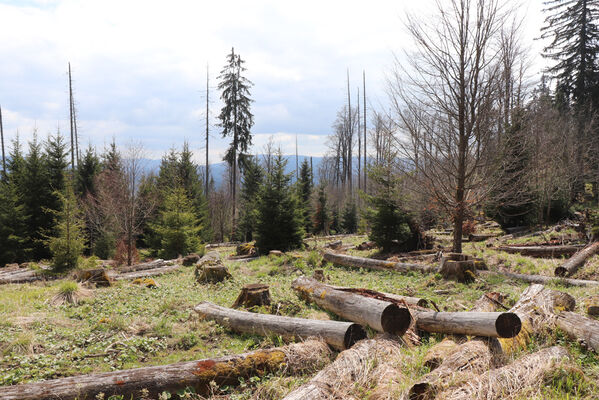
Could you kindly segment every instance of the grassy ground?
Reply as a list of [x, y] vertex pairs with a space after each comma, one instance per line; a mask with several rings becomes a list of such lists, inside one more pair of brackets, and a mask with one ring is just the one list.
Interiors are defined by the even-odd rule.
[[[155, 278], [159, 288], [148, 288], [120, 280], [113, 287], [96, 289], [76, 305], [57, 305], [52, 300], [61, 289], [62, 281], [0, 286], [0, 385], [16, 384], [79, 374], [169, 363], [239, 353], [253, 349], [280, 345], [283, 341], [277, 337], [266, 338], [249, 335], [237, 335], [211, 322], [199, 321], [192, 311], [194, 305], [205, 300], [230, 307], [244, 284], [258, 282], [269, 284], [274, 307], [282, 315], [321, 319], [336, 319], [334, 315], [300, 301], [290, 288], [291, 281], [301, 274], [311, 275], [315, 268], [321, 268], [321, 256], [315, 251], [302, 251], [281, 257], [263, 257], [250, 261], [225, 261], [234, 278], [214, 286], [195, 284], [193, 267], [184, 267], [178, 271]], [[457, 311], [469, 309], [477, 298], [487, 291], [498, 291], [507, 295], [506, 306], [512, 306], [527, 285], [497, 277], [486, 278], [469, 285], [442, 280], [441, 276], [343, 269], [326, 264], [323, 269], [331, 284], [368, 288], [393, 293], [423, 297], [434, 301], [442, 310]], [[551, 379], [541, 393], [528, 393], [525, 398], [573, 399], [577, 398], [594, 399], [598, 397], [589, 381], [599, 381], [599, 357], [564, 338], [559, 332], [551, 332], [532, 343], [528, 351], [554, 343], [564, 344], [570, 349], [585, 377], [581, 384], [572, 372]], [[268, 376], [245, 381], [237, 388], [227, 388], [216, 394], [234, 399], [258, 398], [263, 399], [277, 399], [306, 380], [308, 376], [291, 377]], [[488, 250], [483, 242], [465, 245], [465, 252], [485, 258], [492, 268], [500, 264], [519, 272], [551, 274], [558, 261], [540, 260]], [[426, 372], [421, 361], [427, 349], [442, 337], [432, 335], [425, 338], [422, 346], [406, 349], [407, 362], [400, 366], [407, 378], [406, 385]], [[581, 314], [583, 300], [589, 296], [599, 294], [599, 289], [554, 287], [576, 297]], [[365, 238], [343, 238], [344, 244], [361, 242]], [[355, 255], [372, 256], [372, 251], [349, 251]], [[234, 248], [220, 248], [222, 255], [233, 254]], [[594, 272], [598, 269], [599, 259], [593, 259], [590, 266]], [[366, 398], [368, 393], [361, 393], [357, 398]], [[259, 312], [273, 312], [263, 307]], [[588, 274], [586, 266], [581, 275]]]

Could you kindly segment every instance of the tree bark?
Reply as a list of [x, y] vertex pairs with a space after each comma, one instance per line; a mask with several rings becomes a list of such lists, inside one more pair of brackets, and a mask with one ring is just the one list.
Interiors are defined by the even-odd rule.
[[244, 285], [238, 297], [234, 303], [231, 307], [234, 308], [238, 308], [242, 306], [248, 308], [256, 306], [266, 306], [271, 304], [270, 292], [269, 291], [269, 286], [263, 284], [258, 283], [252, 284]]
[[401, 357], [401, 347], [398, 341], [387, 338], [375, 338], [357, 343], [353, 348], [341, 352], [335, 361], [316, 374], [310, 381], [287, 395], [283, 400], [315, 400], [348, 399], [350, 394], [347, 392], [358, 382], [367, 382], [373, 379], [375, 366]]
[[523, 274], [508, 272], [510, 271], [500, 270], [502, 271], [477, 271], [482, 275], [501, 275], [512, 279], [516, 279], [533, 284], [547, 284], [555, 282], [560, 282], [567, 285], [572, 286], [587, 287], [599, 285], [599, 281], [584, 280], [563, 278], [547, 276]]
[[501, 246], [496, 248], [496, 250], [514, 254], [519, 254], [526, 256], [541, 258], [558, 258], [564, 256], [571, 256], [580, 250], [583, 246], [575, 245], [561, 245], [557, 246]]
[[434, 333], [454, 334], [506, 338], [511, 338], [515, 336], [520, 332], [521, 326], [520, 318], [514, 312], [446, 312], [418, 311], [414, 313], [417, 328], [424, 331]]
[[314, 279], [302, 276], [292, 282], [292, 288], [307, 300], [312, 301], [324, 309], [333, 312], [341, 317], [372, 328], [377, 331], [389, 333], [400, 336], [404, 334], [412, 322], [411, 314], [407, 307], [400, 307], [394, 303], [339, 290], [319, 282]]
[[172, 265], [163, 265], [165, 266], [150, 269], [135, 271], [118, 274], [113, 275], [113, 279], [117, 280], [134, 279], [146, 277], [157, 276], [172, 272], [177, 270], [181, 268], [181, 265], [177, 264]]
[[164, 391], [173, 391], [193, 386], [199, 394], [208, 394], [211, 380], [220, 385], [235, 385], [239, 383], [239, 378], [245, 378], [283, 371], [293, 374], [317, 369], [328, 363], [332, 355], [330, 350], [324, 342], [313, 340], [305, 342], [272, 349], [262, 349], [243, 354], [218, 358], [183, 362], [160, 366], [156, 366], [63, 378], [35, 383], [0, 387], [0, 397], [4, 400], [50, 400], [93, 399], [102, 392], [106, 398], [115, 395], [120, 395], [124, 398], [141, 398], [143, 389], [148, 390], [151, 396], [156, 396]]
[[330, 252], [325, 252], [323, 255], [323, 259], [336, 265], [347, 267], [362, 268], [383, 271], [395, 271], [399, 272], [418, 271], [425, 273], [435, 272], [437, 268], [432, 266], [426, 265], [407, 263], [399, 263], [383, 260], [378, 260]]
[[171, 262], [160, 259], [151, 261], [130, 266], [122, 266], [115, 269], [120, 273], [131, 272], [152, 269], [162, 267], [170, 263], [174, 263], [176, 260], [169, 261]]
[[599, 240], [579, 251], [575, 254], [563, 264], [555, 269], [555, 275], [557, 276], [564, 277], [573, 275], [580, 267], [582, 267], [588, 258], [599, 252]]
[[571, 312], [562, 312], [557, 315], [556, 324], [559, 328], [565, 332], [571, 337], [576, 339], [585, 346], [592, 349], [597, 353], [599, 353], [599, 321]]
[[465, 400], [483, 400], [501, 399], [514, 396], [520, 391], [541, 386], [546, 375], [554, 369], [557, 364], [565, 360], [569, 361], [570, 357], [567, 350], [559, 346], [553, 346], [525, 356], [504, 367], [490, 370], [482, 374], [476, 372], [470, 373], [465, 383], [457, 389], [453, 388], [440, 393], [436, 398], [440, 399]]
[[255, 313], [240, 311], [223, 307], [207, 302], [202, 302], [193, 309], [202, 317], [212, 320], [234, 331], [262, 335], [276, 334], [291, 339], [298, 338], [303, 339], [314, 336], [320, 338], [336, 349], [341, 350], [349, 348], [358, 341], [366, 338], [366, 333], [360, 325], [348, 322], [320, 320], [313, 320]]
[[405, 306], [412, 307], [416, 306], [426, 308], [429, 306], [428, 300], [422, 298], [398, 295], [390, 293], [380, 292], [374, 290], [361, 288], [344, 287], [340, 286], [329, 285], [331, 288], [342, 291], [356, 294], [367, 297], [371, 297], [376, 299], [398, 304], [398, 306]]

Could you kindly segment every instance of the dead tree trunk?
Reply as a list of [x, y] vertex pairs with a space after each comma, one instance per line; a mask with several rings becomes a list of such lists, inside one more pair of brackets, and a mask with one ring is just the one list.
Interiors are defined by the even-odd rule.
[[522, 328], [520, 332], [516, 337], [509, 339], [499, 339], [503, 349], [506, 354], [512, 354], [515, 350], [526, 347], [533, 337], [547, 329], [551, 329], [554, 325], [553, 321], [554, 319], [556, 310], [563, 310], [570, 311], [574, 309], [575, 305], [575, 299], [568, 294], [559, 291], [547, 289], [542, 285], [534, 284], [525, 289], [519, 300], [509, 311], [518, 315], [522, 323]]
[[387, 362], [391, 359], [401, 358], [401, 346], [397, 341], [386, 338], [376, 338], [362, 341], [351, 349], [341, 352], [335, 361], [316, 374], [310, 381], [287, 395], [283, 400], [303, 400], [308, 399], [313, 400], [346, 399], [350, 396], [348, 392], [357, 382], [368, 382], [373, 376], [373, 368], [378, 364]]
[[545, 375], [553, 370], [557, 364], [566, 360], [570, 361], [570, 357], [567, 350], [559, 346], [553, 346], [525, 356], [504, 367], [489, 370], [483, 374], [471, 372], [463, 385], [456, 389], [449, 389], [439, 394], [438, 398], [457, 400], [486, 400], [501, 399], [513, 396], [525, 389], [537, 388], [541, 386]]
[[484, 275], [500, 275], [508, 278], [520, 280], [533, 284], [548, 284], [557, 281], [570, 286], [588, 287], [599, 286], [599, 281], [575, 279], [563, 278], [559, 278], [548, 276], [524, 274], [515, 273], [503, 270], [498, 271], [478, 271], [479, 274]]
[[384, 271], [396, 271], [400, 272], [417, 271], [428, 273], [436, 271], [436, 267], [426, 265], [407, 263], [398, 263], [390, 261], [371, 259], [367, 258], [335, 253], [327, 252], [323, 254], [323, 259], [336, 265], [347, 267], [361, 268]]
[[314, 279], [302, 276], [292, 282], [292, 288], [308, 301], [312, 301], [324, 309], [333, 312], [341, 317], [370, 327], [380, 332], [390, 333], [400, 336], [404, 334], [409, 327], [412, 320], [410, 312], [406, 307], [400, 307], [394, 303], [381, 300], [335, 289], [319, 282]]
[[599, 252], [599, 240], [586, 247], [575, 254], [562, 265], [555, 269], [555, 275], [557, 276], [564, 277], [573, 275], [580, 267], [582, 267], [588, 258]]
[[269, 373], [285, 371], [292, 374], [316, 370], [329, 362], [332, 355], [331, 351], [323, 341], [310, 340], [305, 342], [272, 349], [262, 349], [243, 354], [218, 358], [183, 362], [168, 365], [156, 366], [63, 378], [35, 383], [0, 387], [0, 397], [4, 400], [48, 400], [93, 399], [101, 393], [107, 398], [114, 395], [126, 398], [142, 398], [142, 390], [148, 390], [151, 396], [157, 396], [164, 391], [174, 391], [188, 387], [194, 387], [199, 394], [209, 394], [210, 381], [214, 381], [219, 385], [235, 385], [239, 383], [239, 378], [247, 378], [253, 376], [261, 376]]
[[266, 335], [275, 334], [291, 339], [303, 339], [314, 336], [322, 339], [336, 349], [341, 350], [349, 348], [358, 341], [366, 338], [366, 333], [360, 325], [348, 322], [324, 320], [313, 320], [240, 311], [223, 307], [207, 302], [203, 302], [193, 308], [201, 317], [215, 321], [221, 325], [238, 332]]
[[416, 306], [426, 308], [429, 304], [428, 300], [421, 298], [408, 296], [404, 296], [390, 293], [380, 292], [374, 290], [362, 288], [357, 288], [329, 285], [331, 288], [342, 291], [356, 294], [398, 304], [398, 306], [406, 306], [411, 307]]
[[416, 321], [417, 328], [424, 331], [434, 333], [454, 334], [506, 338], [511, 338], [515, 336], [520, 332], [521, 326], [520, 318], [514, 312], [447, 312], [420, 311], [414, 312]]
[[513, 254], [519, 254], [526, 256], [541, 258], [558, 258], [564, 256], [571, 256], [580, 250], [583, 247], [576, 245], [561, 245], [557, 246], [501, 246], [495, 249], [501, 251]]
[[581, 315], [571, 312], [562, 312], [557, 315], [556, 325], [571, 337], [576, 339], [585, 346], [592, 349], [597, 353], [599, 353], [599, 321], [591, 319]]

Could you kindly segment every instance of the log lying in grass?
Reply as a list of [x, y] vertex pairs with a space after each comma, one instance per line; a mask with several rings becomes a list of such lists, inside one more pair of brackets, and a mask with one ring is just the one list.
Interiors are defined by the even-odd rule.
[[210, 382], [214, 381], [219, 385], [235, 385], [239, 383], [239, 378], [246, 378], [276, 372], [301, 373], [316, 370], [327, 364], [332, 356], [331, 351], [325, 343], [317, 340], [310, 340], [305, 342], [272, 349], [262, 349], [243, 354], [218, 358], [175, 363], [170, 365], [156, 366], [63, 378], [35, 383], [0, 387], [0, 398], [4, 400], [51, 400], [94, 399], [102, 392], [105, 398], [115, 395], [125, 398], [142, 398], [142, 390], [147, 390], [154, 399], [164, 391], [174, 391], [192, 386], [200, 394], [209, 394]]
[[336, 265], [347, 267], [360, 268], [384, 271], [396, 271], [401, 272], [416, 271], [425, 272], [423, 273], [435, 272], [437, 268], [429, 265], [425, 265], [410, 263], [400, 263], [382, 260], [379, 260], [329, 252], [325, 252], [323, 255], [323, 259]]
[[[425, 308], [429, 306], [428, 300], [417, 297], [405, 296], [383, 292], [379, 292], [374, 290], [362, 288], [357, 288], [329, 285], [331, 288], [360, 295], [398, 304], [400, 306], [416, 306]], [[315, 278], [313, 279], [320, 280]]]
[[223, 247], [231, 247], [239, 245], [242, 242], [225, 242], [221, 243], [215, 243], [207, 244], [205, 247], [206, 250], [211, 249]]
[[556, 246], [501, 246], [493, 249], [513, 254], [519, 254], [526, 256], [541, 258], [558, 258], [564, 256], [571, 256], [580, 250], [583, 247], [579, 245], [560, 245]]
[[485, 400], [502, 399], [514, 396], [523, 390], [532, 390], [541, 386], [546, 375], [552, 371], [560, 362], [570, 362], [570, 357], [566, 349], [559, 346], [554, 346], [527, 355], [503, 367], [487, 371], [483, 374], [477, 373], [470, 373], [466, 382], [458, 388], [449, 389], [439, 394], [436, 398], [440, 399], [465, 400]]
[[166, 261], [162, 259], [158, 259], [152, 261], [133, 265], [129, 266], [122, 266], [115, 269], [120, 273], [130, 272], [146, 270], [162, 267], [170, 263], [172, 264], [173, 262]]
[[129, 272], [113, 275], [113, 279], [119, 280], [134, 279], [146, 277], [157, 276], [172, 272], [181, 268], [181, 265], [177, 264], [169, 265], [168, 264], [163, 266], [155, 268], [143, 270]]
[[558, 282], [568, 286], [590, 287], [595, 286], [599, 286], [599, 281], [564, 278], [555, 277], [539, 275], [521, 274], [502, 270], [499, 271], [478, 271], [479, 274], [488, 276], [491, 275], [498, 275], [513, 279], [521, 280], [528, 283], [535, 284], [548, 284]]
[[572, 338], [575, 338], [585, 346], [599, 353], [599, 321], [594, 320], [572, 312], [562, 312], [558, 314], [555, 322], [557, 326]]
[[389, 333], [400, 336], [404, 334], [412, 322], [411, 314], [407, 307], [400, 307], [395, 303], [381, 300], [335, 289], [312, 278], [301, 276], [292, 282], [292, 288], [307, 300], [312, 301], [324, 309], [332, 312], [345, 319], [369, 326], [377, 331]]
[[366, 333], [362, 326], [354, 323], [328, 320], [314, 320], [263, 314], [240, 311], [219, 306], [209, 302], [202, 302], [193, 309], [202, 317], [214, 321], [234, 331], [262, 335], [277, 334], [289, 339], [315, 337], [320, 338], [336, 349], [341, 350], [348, 349], [358, 341], [366, 338]]
[[27, 268], [8, 271], [0, 271], [0, 284], [8, 284], [25, 283], [43, 280], [46, 279], [52, 279], [53, 277], [49, 275], [44, 275], [39, 271]]
[[491, 233], [487, 234], [470, 234], [468, 239], [472, 242], [481, 242], [501, 235], [501, 233]]
[[454, 334], [478, 336], [506, 338], [511, 338], [515, 336], [520, 332], [521, 326], [520, 318], [514, 312], [448, 312], [419, 311], [414, 312], [417, 328], [424, 331], [434, 333]]
[[564, 310], [569, 311], [573, 310], [575, 306], [575, 299], [567, 293], [562, 292], [545, 288], [543, 285], [534, 284], [525, 289], [518, 301], [509, 311], [518, 315], [522, 323], [522, 328], [519, 334], [515, 337], [511, 339], [499, 339], [503, 349], [506, 354], [511, 354], [516, 350], [526, 347], [534, 336], [554, 327], [554, 323], [556, 312]]
[[555, 275], [562, 277], [570, 276], [576, 272], [580, 267], [582, 267], [588, 258], [599, 252], [599, 241], [593, 243], [579, 251], [564, 263], [560, 266], [555, 269]]
[[397, 341], [387, 338], [375, 338], [357, 343], [353, 348], [341, 352], [335, 361], [324, 368], [308, 382], [287, 395], [283, 400], [314, 400], [345, 399], [349, 398], [348, 390], [357, 385], [366, 386], [368, 382], [377, 377], [373, 368], [378, 364], [388, 363], [392, 360], [398, 360], [401, 356], [401, 346]]

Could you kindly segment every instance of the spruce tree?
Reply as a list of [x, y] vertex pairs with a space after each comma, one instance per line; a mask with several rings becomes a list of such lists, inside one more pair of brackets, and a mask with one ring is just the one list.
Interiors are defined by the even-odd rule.
[[48, 246], [52, 255], [52, 266], [55, 272], [62, 272], [77, 267], [79, 257], [82, 255], [85, 246], [83, 232], [84, 224], [74, 191], [73, 182], [71, 178], [66, 178], [66, 183], [63, 192], [56, 192], [61, 202], [61, 210], [56, 213], [58, 222], [55, 236], [49, 238], [47, 241]]
[[[46, 167], [50, 189], [54, 193], [60, 193], [64, 191], [65, 187], [65, 175], [64, 175], [68, 165], [67, 156], [68, 154], [67, 145], [59, 130], [55, 135], [49, 135], [49, 136], [45, 144], [45, 153]], [[61, 202], [58, 196], [53, 194], [47, 207], [53, 211], [58, 211], [61, 207]]]
[[8, 263], [20, 263], [26, 261], [30, 251], [27, 247], [27, 220], [21, 198], [14, 183], [8, 179], [0, 182], [0, 268]]
[[313, 225], [311, 218], [312, 214], [311, 198], [312, 192], [312, 182], [313, 178], [311, 169], [306, 158], [301, 164], [298, 183], [298, 191], [303, 213], [304, 228], [306, 232], [311, 232]]
[[314, 213], [313, 220], [313, 232], [316, 234], [320, 234], [329, 235], [329, 227], [331, 223], [331, 218], [330, 213], [328, 207], [328, 202], [327, 195], [325, 190], [325, 186], [321, 184], [318, 190], [318, 195], [316, 205], [316, 209]]
[[239, 221], [238, 238], [244, 241], [252, 241], [255, 232], [258, 218], [258, 211], [257, 207], [258, 203], [259, 193], [263, 180], [263, 171], [255, 157], [249, 157], [244, 166], [243, 173], [241, 195], [240, 217]]
[[302, 246], [302, 241], [304, 233], [302, 223], [302, 216], [295, 192], [290, 185], [291, 175], [284, 172], [287, 162], [279, 151], [274, 160], [274, 164], [271, 171], [266, 177], [258, 202], [258, 222], [256, 232], [256, 245], [261, 253], [266, 254], [271, 250], [278, 250], [285, 251]]
[[224, 158], [232, 172], [232, 195], [233, 201], [232, 226], [233, 232], [236, 228], [236, 196], [237, 174], [237, 164], [239, 155], [247, 152], [252, 140], [251, 131], [254, 122], [253, 115], [250, 110], [251, 103], [250, 92], [251, 82], [241, 74], [247, 69], [243, 66], [245, 62], [236, 54], [232, 48], [225, 65], [220, 74], [218, 88], [221, 92], [221, 98], [223, 106], [219, 115], [223, 138], [230, 136], [232, 140]]
[[200, 244], [200, 233], [202, 229], [200, 222], [196, 215], [193, 204], [186, 194], [185, 189], [181, 186], [168, 190], [157, 222], [151, 225], [160, 243], [160, 248], [158, 252], [160, 257], [172, 259], [181, 256], [197, 251]]
[[100, 170], [100, 160], [96, 153], [94, 148], [90, 145], [89, 145], [85, 152], [82, 160], [81, 160], [77, 170], [77, 193], [81, 198], [89, 194], [93, 196], [96, 194], [96, 178]]
[[342, 215], [341, 227], [344, 233], [352, 234], [356, 232], [358, 227], [358, 217], [357, 208], [355, 202], [351, 201], [345, 205]]

